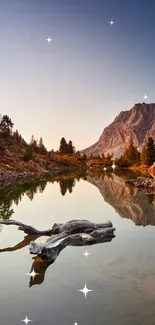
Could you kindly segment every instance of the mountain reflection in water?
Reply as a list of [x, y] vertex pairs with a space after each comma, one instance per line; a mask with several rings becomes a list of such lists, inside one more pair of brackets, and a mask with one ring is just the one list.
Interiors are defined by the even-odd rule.
[[[91, 175], [87, 175], [82, 176], [82, 178], [98, 188], [105, 201], [113, 207], [120, 216], [120, 217], [130, 219], [137, 225], [141, 225], [145, 226], [150, 225], [155, 225], [155, 196], [130, 185], [125, 182], [126, 179], [136, 177], [133, 173], [128, 175], [124, 173], [119, 176], [114, 173], [104, 173], [103, 175], [99, 175], [95, 176]], [[19, 182], [15, 186], [11, 186], [11, 185], [4, 189], [0, 189], [0, 218], [6, 220], [11, 218], [14, 212], [12, 206], [14, 204], [18, 205], [22, 199], [23, 195], [26, 195], [30, 200], [34, 199], [35, 195], [42, 194], [42, 196], [48, 182], [52, 183], [57, 182], [60, 186], [60, 193], [64, 196], [67, 192], [72, 193], [74, 187], [76, 183], [80, 178], [80, 176], [72, 175], [62, 175], [58, 176], [49, 178], [44, 178], [39, 181], [28, 182], [23, 184]]]
[[105, 201], [112, 206], [115, 210], [120, 216], [120, 217], [130, 219], [137, 225], [147, 226], [148, 225], [155, 225], [155, 196], [151, 194], [145, 192], [135, 187], [131, 186], [125, 182], [125, 179], [114, 174], [106, 175], [98, 177], [90, 177], [88, 176], [87, 180], [92, 184], [98, 188]]
[[[131, 219], [135, 224], [140, 226], [155, 225], [155, 196], [154, 196], [128, 184], [124, 181], [130, 177], [127, 175], [123, 175], [119, 176], [114, 173], [103, 173], [105, 174], [95, 176], [91, 175], [83, 176], [82, 179], [97, 187], [106, 202], [114, 208], [121, 218]], [[12, 206], [14, 204], [18, 205], [22, 199], [23, 195], [26, 195], [32, 201], [36, 195], [43, 193], [48, 182], [58, 182], [60, 186], [60, 193], [64, 196], [67, 192], [72, 193], [74, 187], [81, 177], [78, 176], [62, 175], [55, 178], [48, 178], [22, 184], [17, 182], [15, 186], [11, 186], [0, 190], [0, 219], [10, 219], [14, 212]], [[34, 271], [38, 274], [34, 277], [30, 277], [29, 287], [43, 283], [46, 270], [53, 262], [43, 260], [38, 257], [33, 257], [30, 272]], [[11, 247], [7, 247], [0, 249], [0, 253], [5, 252], [11, 252], [19, 250], [29, 245], [31, 241], [38, 239], [39, 235], [26, 235], [22, 241]], [[133, 173], [129, 176], [133, 178]]]

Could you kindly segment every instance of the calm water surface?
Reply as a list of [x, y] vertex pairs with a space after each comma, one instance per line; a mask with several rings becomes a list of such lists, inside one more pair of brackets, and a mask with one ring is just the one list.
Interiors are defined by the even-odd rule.
[[[87, 247], [67, 247], [60, 254], [54, 263], [50, 265], [29, 254], [28, 242], [32, 239], [28, 236], [24, 239], [24, 232], [17, 230], [17, 226], [3, 226], [0, 233], [0, 325], [15, 325], [22, 324], [21, 320], [27, 315], [33, 322], [28, 324], [47, 325], [71, 325], [76, 322], [80, 325], [101, 325], [106, 324], [111, 325], [115, 324], [124, 325], [153, 325], [155, 321], [155, 198], [125, 184], [123, 178], [113, 174], [109, 176], [89, 177], [85, 180], [81, 179], [73, 184], [72, 179], [68, 182], [40, 184], [38, 188], [31, 189], [27, 188], [21, 193], [17, 189], [13, 192], [0, 192], [0, 211], [1, 217], [14, 219], [33, 226], [39, 229], [47, 229], [52, 227], [53, 223], [58, 222], [63, 223], [73, 219], [87, 219], [94, 222], [103, 222], [110, 219], [116, 229], [115, 233], [116, 237], [111, 242], [99, 244]], [[83, 288], [85, 284], [93, 292], [88, 293], [87, 298], [78, 290]], [[34, 268], [39, 274], [33, 279], [24, 274], [30, 272]], [[83, 254], [86, 248], [92, 254], [86, 259]], [[43, 191], [43, 196], [39, 195], [39, 191]]]

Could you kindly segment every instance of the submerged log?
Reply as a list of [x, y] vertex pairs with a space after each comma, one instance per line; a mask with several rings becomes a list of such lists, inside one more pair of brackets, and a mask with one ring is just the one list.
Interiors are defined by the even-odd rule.
[[73, 228], [72, 226], [72, 222], [67, 223], [60, 227], [60, 233], [48, 239], [46, 242], [42, 243], [31, 242], [29, 248], [31, 254], [36, 254], [44, 259], [47, 259], [51, 261], [54, 261], [63, 249], [67, 246], [80, 246], [91, 245], [111, 241], [115, 237], [114, 234], [115, 228], [113, 228], [112, 223], [108, 222], [103, 224], [93, 224], [86, 220], [82, 221], [73, 221]]
[[72, 220], [64, 224], [59, 224], [55, 223], [51, 229], [41, 231], [29, 225], [27, 225], [15, 220], [0, 220], [0, 224], [5, 225], [15, 225], [20, 227], [18, 229], [23, 231], [28, 234], [46, 235], [48, 236], [57, 234], [67, 231], [71, 234], [79, 232], [85, 232], [86, 229], [87, 233], [100, 228], [112, 227], [112, 223], [109, 221], [108, 221], [104, 223], [100, 223], [98, 224], [90, 222], [87, 220]]
[[115, 237], [114, 233], [115, 229], [110, 221], [103, 223], [93, 223], [87, 220], [73, 220], [64, 224], [59, 224], [55, 223], [51, 229], [40, 231], [30, 226], [14, 220], [0, 220], [0, 224], [11, 225], [16, 225], [20, 227], [18, 229], [23, 231], [28, 234], [35, 234], [39, 237], [45, 235], [49, 236], [54, 235], [48, 238], [44, 243], [38, 243], [31, 240], [29, 248], [31, 254], [36, 254], [43, 259], [49, 260], [53, 262], [57, 257], [62, 250], [67, 246], [78, 246], [89, 245], [111, 241]]

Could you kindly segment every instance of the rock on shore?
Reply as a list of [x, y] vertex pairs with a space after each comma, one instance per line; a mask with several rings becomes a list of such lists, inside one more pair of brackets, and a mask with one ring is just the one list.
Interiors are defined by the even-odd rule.
[[15, 181], [16, 179], [32, 176], [39, 174], [36, 172], [13, 172], [10, 174], [5, 173], [5, 172], [0, 170], [0, 187], [6, 185], [11, 182]]
[[131, 179], [126, 181], [127, 183], [135, 185], [137, 187], [150, 189], [155, 190], [155, 179], [153, 178], [139, 177], [136, 179]]

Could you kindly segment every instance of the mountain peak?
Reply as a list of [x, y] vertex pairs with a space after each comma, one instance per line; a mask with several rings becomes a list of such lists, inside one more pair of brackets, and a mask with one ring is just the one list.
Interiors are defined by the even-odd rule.
[[86, 153], [87, 155], [94, 154], [99, 154], [103, 152], [106, 154], [109, 153], [114, 153], [114, 158], [118, 157], [123, 154], [125, 150], [128, 146], [132, 138], [133, 143], [138, 149], [140, 152], [148, 137], [152, 137], [155, 141], [155, 103], [148, 104], [144, 102], [142, 103], [137, 103], [129, 110], [125, 111], [121, 111], [120, 113], [114, 120], [111, 124], [104, 129], [102, 134], [97, 142], [93, 145], [86, 149], [82, 150], [82, 153]]

